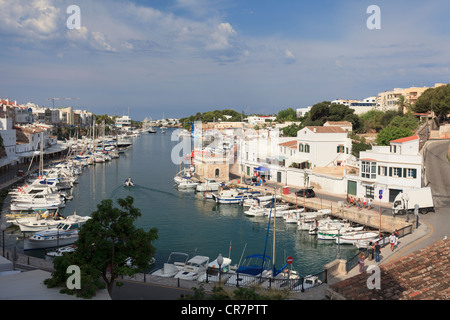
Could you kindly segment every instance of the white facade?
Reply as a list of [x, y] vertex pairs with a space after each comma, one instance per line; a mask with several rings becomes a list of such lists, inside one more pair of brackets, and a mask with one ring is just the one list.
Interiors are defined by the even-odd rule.
[[298, 108], [296, 109], [297, 117], [304, 117], [308, 111], [309, 112], [311, 110], [312, 106], [308, 106], [310, 107], [300, 108]]
[[417, 135], [411, 137], [395, 140], [390, 142], [390, 146], [380, 146], [374, 147], [370, 150], [360, 153], [360, 168], [358, 177], [349, 175], [348, 176], [349, 183], [353, 185], [349, 187], [349, 194], [359, 197], [369, 197], [379, 200], [380, 190], [382, 194], [382, 202], [392, 202], [396, 195], [404, 189], [418, 188], [422, 188], [422, 157], [419, 152], [419, 139]]
[[129, 128], [131, 125], [131, 119], [126, 115], [123, 116], [119, 118], [116, 118], [115, 123], [118, 128]]
[[351, 158], [352, 142], [346, 131], [339, 127], [308, 126], [297, 132], [297, 153], [286, 161], [286, 166], [290, 166], [292, 163], [303, 164], [299, 168], [326, 167], [344, 165], [347, 159]]
[[7, 155], [7, 158], [0, 162], [2, 166], [3, 165], [17, 161], [16, 150], [16, 130], [12, 128], [12, 120], [8, 118], [0, 118], [0, 134], [2, 138], [4, 147]]

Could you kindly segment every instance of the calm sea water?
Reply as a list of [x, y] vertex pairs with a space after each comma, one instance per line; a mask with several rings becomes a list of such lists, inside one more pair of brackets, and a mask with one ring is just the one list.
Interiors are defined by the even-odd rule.
[[[133, 147], [118, 158], [106, 163], [100, 163], [85, 169], [73, 191], [74, 199], [66, 204], [62, 214], [69, 215], [75, 211], [80, 215], [90, 215], [102, 200], [123, 198], [129, 195], [134, 197], [134, 206], [140, 209], [142, 215], [136, 222], [136, 226], [145, 230], [157, 227], [159, 237], [153, 244], [157, 249], [155, 269], [161, 266], [172, 251], [209, 256], [213, 261], [220, 253], [224, 256], [230, 256], [234, 263], [238, 264], [242, 257], [251, 254], [262, 254], [266, 246], [266, 254], [273, 256], [273, 228], [268, 229], [268, 218], [253, 218], [245, 216], [240, 205], [219, 205], [209, 200], [203, 200], [192, 192], [180, 192], [174, 186], [173, 176], [179, 171], [180, 167], [171, 161], [171, 150], [179, 141], [171, 141], [171, 129], [165, 134], [145, 134], [133, 139]], [[304, 231], [298, 231], [296, 225], [285, 224], [283, 219], [276, 219], [275, 246], [275, 263], [278, 268], [284, 265], [288, 256], [294, 257], [293, 268], [303, 275], [318, 273], [325, 264], [335, 259], [337, 252], [337, 244], [318, 240]], [[344, 244], [341, 248], [341, 256], [345, 259], [354, 255], [359, 251], [353, 246]], [[127, 177], [132, 177], [135, 188], [125, 188], [121, 185]], [[27, 254], [40, 256], [42, 252], [27, 251]], [[19, 251], [22, 246], [18, 243]]]

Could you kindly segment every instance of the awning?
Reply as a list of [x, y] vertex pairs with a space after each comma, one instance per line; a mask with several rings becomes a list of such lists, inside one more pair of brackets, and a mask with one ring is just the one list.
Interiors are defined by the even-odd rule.
[[256, 167], [255, 169], [254, 167], [254, 172], [263, 173], [269, 171], [269, 168], [260, 167]]

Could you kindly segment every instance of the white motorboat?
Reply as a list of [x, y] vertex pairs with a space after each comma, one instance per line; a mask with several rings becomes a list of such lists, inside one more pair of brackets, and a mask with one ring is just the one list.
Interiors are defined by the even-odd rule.
[[348, 225], [344, 226], [340, 227], [342, 228], [333, 227], [335, 228], [319, 228], [317, 232], [317, 235], [318, 239], [323, 240], [331, 240], [336, 241], [334, 240], [338, 237], [338, 233], [341, 236], [349, 232], [360, 231], [362, 231], [364, 227], [363, 226], [357, 227], [346, 226]]
[[126, 179], [123, 185], [125, 186], [123, 187], [130, 187], [134, 186], [134, 184], [131, 178], [131, 177], [127, 179]]
[[322, 281], [316, 276], [309, 275], [303, 278], [303, 287], [302, 284], [301, 284], [295, 287], [293, 290], [298, 292], [299, 291], [305, 290], [313, 287], [322, 284]]
[[301, 213], [305, 212], [304, 211], [304, 208], [299, 208], [284, 214], [283, 219], [284, 217], [285, 223], [291, 224], [297, 224], [299, 219], [300, 219]]
[[178, 189], [189, 190], [195, 190], [199, 184], [200, 183], [195, 182], [190, 179], [183, 179], [177, 186]]
[[163, 268], [159, 269], [152, 273], [152, 275], [162, 277], [168, 278], [173, 277], [179, 272], [183, 269], [187, 262], [188, 258], [188, 254], [179, 252], [172, 252], [169, 256], [168, 260], [165, 264], [164, 262]]
[[349, 232], [345, 233], [338, 237], [335, 240], [337, 244], [354, 244], [360, 242], [374, 241], [375, 240], [379, 237], [379, 233], [377, 232], [360, 231], [357, 231], [353, 232]]
[[187, 262], [183, 269], [178, 272], [174, 277], [177, 278], [187, 280], [197, 280], [201, 275], [205, 274], [208, 266], [209, 261], [209, 257], [203, 256], [195, 256], [187, 261]]
[[47, 248], [69, 245], [74, 243], [78, 238], [78, 234], [80, 227], [91, 218], [88, 216], [79, 216], [74, 214], [61, 221], [56, 227], [36, 233], [30, 237], [24, 240], [24, 250], [42, 249]]
[[[275, 209], [271, 207], [252, 206], [249, 210], [245, 211], [244, 212], [245, 215], [250, 216], [259, 217], [264, 216], [268, 216], [272, 210], [272, 213]], [[278, 213], [286, 210], [290, 208], [289, 204], [277, 204], [275, 207]]]
[[56, 257], [61, 256], [65, 253], [71, 254], [72, 253], [76, 251], [77, 246], [73, 245], [67, 245], [69, 246], [65, 246], [55, 249], [57, 250], [47, 251], [45, 253], [45, 257], [47, 260], [51, 260]]
[[241, 203], [244, 199], [244, 192], [241, 191], [237, 189], [225, 189], [221, 191], [222, 192], [212, 194], [213, 199], [218, 203], [223, 204], [237, 204]]
[[62, 218], [60, 216], [51, 214], [48, 210], [43, 214], [38, 212], [30, 217], [18, 218], [13, 223], [19, 226], [21, 232], [36, 232], [46, 230], [55, 227], [60, 223]]
[[209, 192], [218, 191], [221, 185], [222, 184], [214, 179], [205, 178], [205, 182], [197, 185], [196, 187], [196, 191], [199, 192]]
[[225, 281], [229, 278], [230, 274], [235, 273], [231, 268], [231, 264], [232, 260], [226, 257], [223, 257], [223, 263], [219, 266], [217, 259], [209, 263], [208, 266], [207, 271], [198, 277], [197, 281], [202, 282], [217, 282], [221, 281]]
[[64, 201], [61, 197], [55, 198], [48, 195], [37, 195], [31, 198], [17, 199], [11, 202], [10, 207], [10, 211], [30, 211], [42, 209], [47, 210], [56, 210], [65, 207]]

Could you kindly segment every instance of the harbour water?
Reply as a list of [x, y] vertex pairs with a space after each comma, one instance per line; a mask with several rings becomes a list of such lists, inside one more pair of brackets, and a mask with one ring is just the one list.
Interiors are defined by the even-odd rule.
[[[118, 158], [106, 163], [100, 163], [87, 167], [79, 178], [79, 183], [73, 188], [73, 200], [67, 202], [65, 207], [62, 211], [63, 215], [71, 215], [75, 210], [78, 215], [90, 215], [103, 199], [115, 199], [133, 196], [135, 207], [140, 209], [142, 215], [136, 222], [136, 226], [148, 230], [154, 227], [158, 229], [159, 238], [153, 243], [157, 249], [155, 269], [160, 267], [172, 251], [184, 252], [192, 256], [196, 254], [209, 256], [212, 261], [220, 254], [232, 257], [233, 264], [238, 264], [242, 256], [264, 252], [266, 246], [266, 255], [273, 256], [273, 228], [268, 229], [268, 218], [252, 218], [244, 215], [242, 205], [219, 205], [209, 200], [204, 200], [193, 192], [181, 192], [174, 187], [173, 177], [179, 170], [179, 166], [170, 161], [172, 149], [179, 141], [171, 141], [171, 129], [164, 135], [158, 130], [156, 134], [143, 134], [133, 139], [133, 147]], [[292, 267], [304, 276], [321, 272], [323, 266], [337, 257], [337, 245], [333, 242], [321, 241], [304, 231], [298, 231], [297, 226], [284, 223], [283, 219], [276, 219], [276, 254], [275, 261], [277, 269], [283, 266], [288, 256], [294, 257]], [[340, 249], [341, 257], [345, 259], [354, 256], [358, 251], [353, 245], [342, 245]], [[17, 246], [20, 252], [24, 244], [12, 239], [15, 235], [9, 234], [8, 244]], [[131, 176], [136, 187], [130, 188], [123, 188], [123, 181]], [[29, 251], [25, 253], [35, 256], [43, 255], [43, 251]]]

